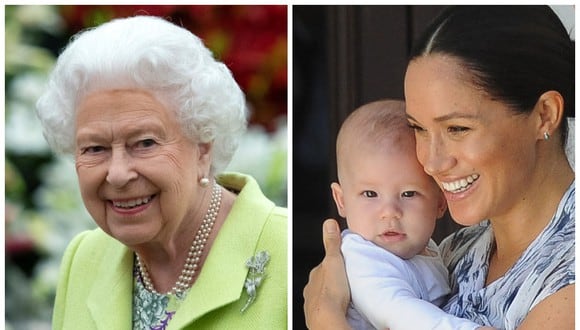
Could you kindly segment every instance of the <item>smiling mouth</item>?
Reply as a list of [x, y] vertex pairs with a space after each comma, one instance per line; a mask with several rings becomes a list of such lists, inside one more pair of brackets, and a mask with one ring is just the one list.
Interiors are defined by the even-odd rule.
[[130, 209], [144, 205], [149, 203], [154, 199], [155, 195], [151, 195], [153, 196], [144, 197], [131, 200], [121, 201], [111, 201], [114, 207], [124, 209]]
[[468, 189], [473, 183], [479, 179], [479, 174], [473, 174], [463, 179], [462, 179], [451, 182], [442, 182], [442, 186], [445, 191], [453, 193], [457, 193], [462, 192]]

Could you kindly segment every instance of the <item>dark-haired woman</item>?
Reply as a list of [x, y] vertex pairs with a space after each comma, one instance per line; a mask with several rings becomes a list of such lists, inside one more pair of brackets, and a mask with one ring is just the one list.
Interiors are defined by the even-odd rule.
[[[425, 170], [436, 180], [446, 197], [451, 215], [458, 223], [468, 226], [447, 238], [440, 246], [451, 277], [452, 295], [443, 309], [451, 314], [500, 329], [572, 329], [574, 325], [575, 243], [575, 194], [574, 173], [563, 150], [567, 132], [566, 117], [574, 117], [574, 46], [560, 20], [548, 6], [461, 6], [448, 9], [433, 23], [414, 48], [405, 77], [405, 95], [409, 122], [415, 131], [418, 158]], [[310, 280], [304, 291], [307, 324], [311, 329], [348, 328], [343, 316], [349, 294], [339, 251], [340, 237], [335, 223], [325, 223], [324, 239], [327, 255], [321, 264], [312, 271]]]

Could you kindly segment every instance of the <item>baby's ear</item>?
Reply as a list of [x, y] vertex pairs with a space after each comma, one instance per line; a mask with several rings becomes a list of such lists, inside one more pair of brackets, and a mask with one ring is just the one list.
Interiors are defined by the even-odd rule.
[[337, 207], [337, 210], [340, 216], [346, 218], [344, 207], [344, 203], [343, 192], [341, 187], [339, 183], [335, 182], [334, 181], [331, 185], [331, 189], [333, 198]]

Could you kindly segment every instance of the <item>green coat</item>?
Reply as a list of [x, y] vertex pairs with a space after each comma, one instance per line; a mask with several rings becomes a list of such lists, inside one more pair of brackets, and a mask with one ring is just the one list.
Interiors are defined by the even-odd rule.
[[[168, 329], [287, 329], [287, 209], [277, 207], [263, 195], [255, 180], [245, 175], [230, 173], [219, 177], [218, 181], [224, 186], [240, 192], [214, 243], [194, 285], [170, 322]], [[81, 233], [70, 243], [63, 257], [53, 316], [53, 329], [132, 329], [133, 251], [98, 229]], [[248, 297], [244, 285], [248, 270], [245, 263], [248, 258], [263, 250], [269, 251], [270, 258], [266, 271], [266, 276], [258, 290], [256, 301], [243, 313], [240, 312]]]

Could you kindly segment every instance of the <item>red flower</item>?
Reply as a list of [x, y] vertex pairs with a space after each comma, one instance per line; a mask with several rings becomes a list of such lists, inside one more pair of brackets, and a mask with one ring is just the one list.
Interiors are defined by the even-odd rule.
[[277, 117], [287, 113], [287, 7], [279, 5], [243, 6], [219, 5], [106, 5], [81, 5], [77, 6], [61, 6], [61, 12], [67, 23], [70, 35], [87, 27], [98, 25], [113, 18], [145, 14], [164, 17], [188, 29], [204, 40], [205, 44], [214, 52], [215, 56], [229, 67], [238, 83], [245, 93], [252, 110], [251, 123], [263, 125], [267, 130], [274, 130]]

